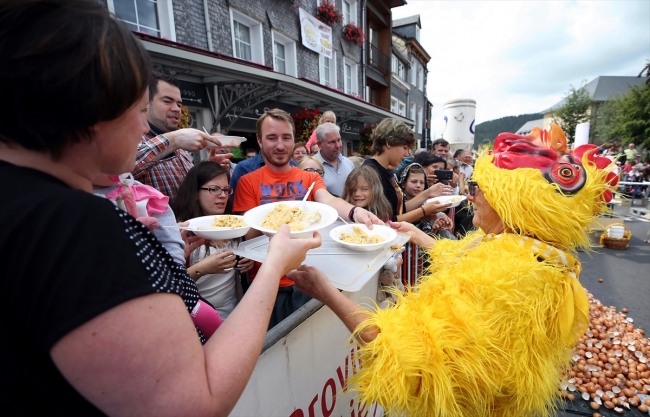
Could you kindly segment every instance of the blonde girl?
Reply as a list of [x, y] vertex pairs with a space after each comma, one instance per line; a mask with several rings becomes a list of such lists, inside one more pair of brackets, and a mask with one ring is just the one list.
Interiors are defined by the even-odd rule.
[[[320, 125], [326, 123], [332, 123], [336, 124], [336, 114], [332, 111], [325, 111], [321, 116], [318, 123]], [[312, 145], [317, 144], [316, 130], [315, 128], [306, 144], [306, 148], [310, 155], [314, 155], [316, 153], [312, 148], [311, 150]]]
[[382, 185], [378, 175], [373, 169], [367, 166], [360, 166], [351, 171], [346, 180], [344, 191], [342, 198], [353, 205], [364, 208], [377, 216], [384, 221], [390, 220], [392, 216], [392, 210], [389, 202], [384, 195]]

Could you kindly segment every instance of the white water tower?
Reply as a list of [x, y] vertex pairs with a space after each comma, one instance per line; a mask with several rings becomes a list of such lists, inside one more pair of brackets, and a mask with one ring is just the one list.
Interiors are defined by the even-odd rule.
[[444, 112], [445, 128], [443, 132], [443, 138], [450, 143], [450, 149], [452, 152], [458, 149], [468, 149], [474, 145], [474, 131], [475, 119], [476, 101], [471, 99], [457, 99], [448, 101], [444, 105]]

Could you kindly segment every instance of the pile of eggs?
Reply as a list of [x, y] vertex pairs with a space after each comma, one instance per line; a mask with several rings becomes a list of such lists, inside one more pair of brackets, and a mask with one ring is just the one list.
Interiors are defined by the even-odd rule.
[[[650, 408], [650, 397], [644, 397], [650, 394], [650, 351], [649, 340], [645, 338], [643, 329], [634, 329], [632, 318], [628, 318], [625, 314], [617, 312], [614, 307], [605, 307], [589, 293], [590, 319], [589, 329], [578, 341], [573, 351], [573, 363], [562, 385], [564, 396], [572, 400], [577, 396], [589, 402], [592, 409], [596, 411], [603, 407], [621, 414], [632, 407], [637, 407], [639, 411], [647, 413]], [[600, 413], [594, 412], [593, 417], [600, 417]]]

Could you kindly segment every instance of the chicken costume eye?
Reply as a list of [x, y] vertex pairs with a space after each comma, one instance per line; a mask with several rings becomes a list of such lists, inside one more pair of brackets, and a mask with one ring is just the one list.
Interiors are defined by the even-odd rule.
[[580, 165], [565, 162], [561, 162], [552, 165], [549, 170], [544, 173], [544, 177], [551, 183], [556, 183], [565, 194], [572, 194], [576, 193], [582, 189], [586, 182], [586, 174], [584, 170]]

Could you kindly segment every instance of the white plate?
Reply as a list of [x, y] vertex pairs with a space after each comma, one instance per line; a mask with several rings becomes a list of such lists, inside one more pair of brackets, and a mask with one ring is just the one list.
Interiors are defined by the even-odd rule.
[[[206, 216], [195, 218], [188, 220], [189, 224], [187, 230], [191, 231], [196, 235], [202, 238], [210, 240], [228, 239], [232, 239], [244, 236], [250, 229], [250, 226], [234, 228], [219, 228], [203, 229], [211, 226], [215, 218], [221, 217], [217, 215], [209, 215], [211, 216]], [[244, 219], [244, 216], [233, 216], [234, 217]]]
[[233, 136], [212, 136], [223, 144], [221, 146], [217, 145], [212, 142], [208, 142], [207, 148], [218, 147], [237, 147], [243, 142], [247, 141], [247, 139], [243, 137]]
[[[349, 224], [336, 227], [330, 231], [330, 238], [344, 247], [361, 252], [367, 252], [377, 250], [391, 245], [395, 241], [397, 234], [395, 230], [387, 226], [374, 225], [372, 230], [369, 230], [365, 224]], [[355, 226], [359, 227], [370, 236], [375, 235], [380, 235], [384, 238], [383, 242], [368, 244], [356, 244], [342, 241], [340, 238], [340, 233], [352, 233], [354, 225]]]
[[[466, 200], [466, 196], [453, 195], [449, 195], [451, 196], [440, 196], [432, 198], [426, 200], [426, 203], [428, 203], [436, 201], [446, 204], [450, 203], [451, 204], [450, 208], [453, 207], [457, 207], [462, 201]], [[457, 199], [457, 202], [452, 200]]]
[[[292, 232], [290, 234], [291, 238], [311, 238], [314, 231], [317, 231], [332, 224], [338, 217], [337, 211], [332, 207], [322, 203], [306, 201], [305, 211], [319, 211], [321, 216], [320, 220], [304, 230]], [[260, 231], [267, 236], [274, 236], [278, 231], [268, 229], [261, 226], [266, 215], [274, 209], [277, 204], [284, 204], [291, 207], [296, 206], [300, 206], [304, 203], [301, 201], [286, 201], [266, 204], [253, 208], [244, 214], [244, 221], [253, 228]]]
[[[372, 277], [381, 272], [382, 267], [386, 262], [396, 251], [387, 247], [380, 251], [360, 252], [346, 248], [331, 239], [330, 230], [344, 223], [337, 221], [321, 230], [322, 235], [322, 243], [320, 247], [309, 250], [303, 264], [316, 267], [325, 273], [334, 286], [342, 290], [354, 292], [361, 290]], [[237, 255], [260, 262], [265, 262], [269, 243], [269, 237], [261, 236], [241, 243], [233, 252]], [[397, 233], [397, 237], [393, 244], [399, 243], [404, 246], [409, 240], [409, 236], [402, 233]]]

